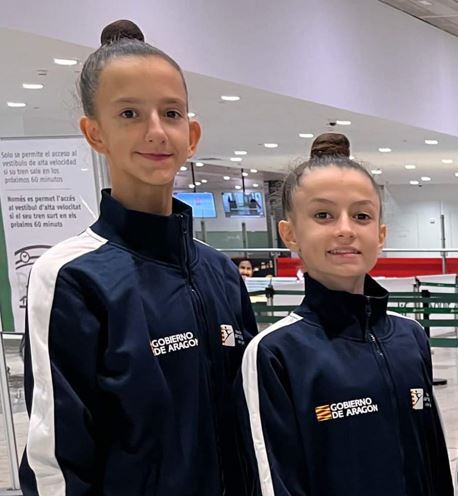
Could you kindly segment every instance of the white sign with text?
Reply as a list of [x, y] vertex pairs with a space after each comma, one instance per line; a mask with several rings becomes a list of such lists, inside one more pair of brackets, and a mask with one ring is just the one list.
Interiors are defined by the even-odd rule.
[[30, 268], [38, 257], [51, 246], [82, 231], [96, 220], [98, 213], [97, 196], [91, 149], [83, 138], [74, 137], [70, 138], [24, 139], [0, 140], [0, 201], [5, 238], [15, 331], [20, 332], [24, 329], [27, 284]]

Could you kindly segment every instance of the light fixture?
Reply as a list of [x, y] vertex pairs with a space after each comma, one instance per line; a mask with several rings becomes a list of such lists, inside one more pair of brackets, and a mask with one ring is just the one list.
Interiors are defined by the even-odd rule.
[[230, 176], [223, 176], [223, 178], [225, 181], [229, 181], [231, 179]]
[[180, 169], [180, 171], [186, 171], [189, 169], [185, 166], [181, 166]]
[[278, 144], [276, 143], [264, 143], [264, 147], [267, 148], [277, 148], [278, 146]]
[[343, 126], [347, 126], [351, 125], [351, 121], [347, 120], [336, 120], [336, 124], [339, 125]]
[[13, 108], [21, 108], [26, 107], [26, 103], [22, 102], [7, 102], [7, 106]]
[[226, 101], [235, 102], [240, 100], [240, 97], [235, 95], [222, 95], [221, 98], [221, 100]]
[[90, 169], [86, 168], [81, 168], [82, 173], [83, 172], [86, 172]]
[[455, 177], [458, 177], [458, 172], [456, 172], [454, 173]]
[[24, 89], [28, 89], [33, 90], [43, 89], [44, 85], [43, 84], [35, 83], [37, 84], [31, 83], [23, 83], [22, 86]]
[[419, 183], [420, 182], [416, 180], [412, 180], [408, 182], [412, 185], [418, 185]]
[[247, 177], [248, 175], [248, 173], [247, 172], [243, 172], [242, 175], [243, 177]]
[[253, 185], [254, 189], [255, 188], [259, 187], [259, 184], [255, 183]]
[[256, 169], [250, 169], [250, 172], [254, 174], [258, 172], [258, 170]]
[[383, 148], [378, 148], [378, 151], [382, 153], [388, 153], [392, 151], [392, 149], [387, 147], [381, 147]]
[[192, 118], [196, 117], [196, 113], [192, 112], [188, 112], [187, 116], [189, 117], [187, 118]]
[[431, 181], [431, 177], [426, 176], [422, 176], [421, 179], [422, 181], [426, 182]]
[[418, 0], [418, 3], [424, 6], [430, 6], [433, 4], [427, 0]]
[[235, 162], [241, 162], [242, 160], [242, 158], [238, 157], [232, 157], [231, 156], [230, 161]]
[[77, 64], [78, 62], [77, 60], [73, 59], [66, 59], [54, 58], [54, 63], [58, 65], [69, 66], [73, 66]]
[[247, 151], [241, 150], [237, 150], [233, 152], [235, 153], [233, 154], [241, 156], [247, 155]]
[[299, 133], [299, 137], [302, 138], [312, 138], [315, 136], [311, 133]]
[[430, 139], [426, 139], [424, 140], [425, 144], [430, 145], [437, 145], [439, 143], [438, 140]]
[[442, 163], [447, 164], [452, 164], [454, 161], [451, 159], [442, 159]]
[[371, 170], [371, 173], [375, 175], [379, 175], [382, 174], [383, 171], [380, 169], [375, 169]]
[[204, 165], [204, 163], [202, 162], [196, 162], [195, 165], [197, 167], [203, 167]]
[[205, 184], [209, 181], [206, 179], [201, 179], [201, 181], [204, 185]]
[[196, 186], [200, 186], [202, 183], [198, 181], [196, 181], [195, 184]]
[[235, 188], [235, 189], [240, 190], [242, 187], [240, 185], [236, 185]]
[[352, 155], [350, 155], [349, 158], [350, 160], [354, 160], [356, 158]]
[[405, 169], [409, 170], [413, 170], [416, 169], [416, 165], [412, 164], [406, 164], [405, 167]]
[[190, 184], [189, 183], [188, 188], [192, 189], [196, 186], [194, 184]]

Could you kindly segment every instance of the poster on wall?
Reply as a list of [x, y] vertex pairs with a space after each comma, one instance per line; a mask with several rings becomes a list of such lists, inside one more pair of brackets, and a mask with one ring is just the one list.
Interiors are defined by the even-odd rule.
[[24, 328], [27, 285], [30, 270], [33, 264], [46, 250], [60, 241], [79, 233], [95, 221], [98, 215], [98, 203], [91, 149], [82, 137], [64, 137], [66, 138], [0, 139], [0, 205], [1, 209], [0, 238], [0, 259], [3, 275], [0, 296], [0, 306], [3, 330], [7, 332], [22, 332]]

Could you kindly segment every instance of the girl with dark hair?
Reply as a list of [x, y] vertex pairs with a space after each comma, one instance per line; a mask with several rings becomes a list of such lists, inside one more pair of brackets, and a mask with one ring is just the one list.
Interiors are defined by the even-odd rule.
[[193, 239], [191, 208], [171, 197], [176, 172], [195, 151], [200, 135], [199, 123], [188, 120], [188, 95], [182, 71], [171, 57], [144, 42], [140, 29], [128, 20], [112, 24], [103, 31], [102, 46], [86, 60], [81, 74], [80, 91], [85, 114], [80, 121], [81, 129], [92, 148], [107, 158], [113, 189], [103, 191], [99, 220], [83, 233], [50, 249], [32, 268], [28, 291], [27, 329], [28, 339], [25, 368], [26, 396], [30, 419], [27, 447], [21, 466], [21, 485], [24, 495], [59, 496], [103, 495], [108, 496], [239, 496], [245, 494], [244, 466], [241, 462], [231, 390], [245, 345], [257, 330], [245, 286], [231, 260], [209, 247]]
[[307, 269], [304, 300], [294, 312], [255, 337], [245, 351], [242, 366], [243, 393], [241, 418], [245, 425], [247, 443], [262, 496], [452, 496], [453, 488], [446, 446], [433, 393], [431, 355], [426, 334], [418, 322], [386, 311], [388, 293], [367, 274], [375, 264], [386, 237], [386, 227], [383, 223], [380, 192], [372, 177], [362, 166], [339, 153], [331, 152], [324, 146], [321, 155], [297, 167], [285, 180], [283, 190], [284, 219], [279, 224], [280, 234], [286, 245], [301, 256]]

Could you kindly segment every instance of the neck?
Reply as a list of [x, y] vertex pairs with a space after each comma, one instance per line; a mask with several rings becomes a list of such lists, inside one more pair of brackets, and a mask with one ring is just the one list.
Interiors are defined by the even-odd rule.
[[155, 186], [146, 185], [142, 188], [135, 187], [135, 191], [125, 188], [113, 183], [111, 193], [112, 197], [119, 201], [125, 208], [146, 213], [168, 216], [172, 214], [172, 191], [173, 185]]

